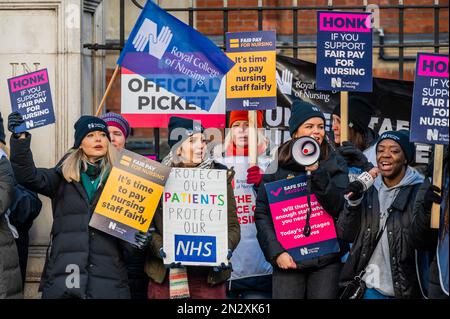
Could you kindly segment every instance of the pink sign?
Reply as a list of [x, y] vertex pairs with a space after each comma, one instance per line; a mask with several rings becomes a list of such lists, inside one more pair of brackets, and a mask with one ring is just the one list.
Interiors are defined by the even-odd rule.
[[361, 13], [351, 13], [347, 12], [343, 13], [339, 12], [319, 12], [319, 31], [347, 32], [351, 32], [360, 33], [362, 32], [367, 33], [372, 32], [371, 25], [371, 16], [369, 13], [365, 14]]
[[157, 156], [155, 155], [145, 155], [145, 157], [152, 160], [157, 161]]
[[[300, 175], [294, 178], [277, 181], [265, 184], [269, 205], [277, 240], [280, 244], [292, 257], [296, 261], [300, 261], [332, 253], [336, 253], [340, 250], [333, 219], [323, 208], [314, 194], [310, 194], [310, 206], [308, 203], [308, 183], [310, 183], [305, 175]], [[310, 228], [310, 232], [309, 236], [304, 236], [304, 231], [307, 215], [311, 208], [309, 224]]]
[[314, 243], [336, 238], [336, 233], [333, 219], [330, 215], [326, 213], [322, 206], [318, 202], [314, 193], [311, 197], [311, 215], [310, 219], [311, 233], [309, 237], [303, 236], [303, 229], [305, 225], [306, 216], [308, 209], [307, 197], [305, 196], [281, 202], [270, 204], [270, 209], [272, 213], [272, 217], [278, 240], [285, 249], [289, 249], [301, 246], [305, 246]]
[[18, 91], [48, 83], [49, 82], [47, 74], [46, 69], [28, 74], [10, 79], [9, 80], [10, 89], [13, 93]]
[[430, 55], [422, 53], [418, 55], [418, 67], [417, 72], [419, 76], [436, 77], [440, 77], [449, 78], [449, 57], [440, 55]]

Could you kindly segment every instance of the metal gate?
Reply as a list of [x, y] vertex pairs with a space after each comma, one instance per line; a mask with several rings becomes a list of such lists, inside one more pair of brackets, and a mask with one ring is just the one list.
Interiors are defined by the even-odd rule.
[[[306, 11], [331, 10], [349, 10], [370, 11], [381, 15], [386, 10], [398, 10], [398, 28], [397, 41], [390, 41], [393, 43], [386, 43], [385, 35], [383, 29], [374, 27], [378, 36], [373, 46], [379, 49], [378, 56], [382, 61], [398, 62], [398, 79], [403, 81], [405, 62], [415, 61], [416, 56], [405, 56], [405, 49], [409, 48], [426, 49], [433, 49], [436, 54], [449, 47], [448, 33], [441, 35], [439, 31], [440, 23], [440, 15], [443, 11], [449, 9], [449, 4], [438, 0], [429, 0], [430, 4], [407, 5], [401, 0], [396, 5], [370, 5], [367, 0], [362, 0], [362, 5], [333, 5], [333, 0], [328, 0], [327, 6], [310, 6], [302, 5], [300, 0], [292, 0], [292, 6], [263, 6], [263, 0], [257, 0], [257, 6], [231, 7], [228, 0], [223, 0], [223, 7], [199, 7], [195, 5], [195, 0], [189, 0], [190, 4], [187, 8], [163, 8], [169, 12], [188, 12], [188, 22], [190, 26], [194, 26], [195, 14], [201, 12], [221, 12], [223, 16], [222, 44], [217, 44], [224, 49], [225, 43], [225, 34], [229, 29], [229, 16], [231, 12], [244, 12], [257, 13], [257, 30], [263, 30], [264, 13], [272, 11], [287, 11], [292, 13], [292, 36], [282, 42], [277, 41], [277, 49], [284, 50], [290, 53], [293, 57], [298, 58], [300, 49], [315, 49], [317, 44], [301, 44], [298, 26], [299, 20], [299, 13]], [[433, 32], [428, 34], [424, 40], [415, 42], [405, 41], [405, 14], [409, 10], [428, 10], [434, 22]], [[84, 44], [83, 47], [93, 50], [121, 50], [125, 44], [125, 0], [120, 0], [120, 16], [119, 20], [120, 26], [120, 40], [104, 44]], [[159, 129], [155, 129], [154, 134], [156, 148], [155, 152], [159, 153], [160, 136]], [[386, 54], [386, 50], [391, 48], [398, 49], [398, 56], [390, 56]], [[142, 8], [146, 0], [130, 0], [135, 6]]]

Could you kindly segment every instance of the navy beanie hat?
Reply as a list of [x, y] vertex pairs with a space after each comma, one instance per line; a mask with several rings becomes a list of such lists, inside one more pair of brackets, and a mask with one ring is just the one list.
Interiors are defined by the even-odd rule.
[[377, 148], [379, 143], [383, 140], [386, 139], [390, 139], [398, 143], [403, 151], [407, 160], [408, 164], [410, 164], [414, 161], [415, 157], [415, 147], [414, 143], [410, 142], [409, 135], [409, 131], [405, 130], [401, 130], [397, 131], [388, 131], [382, 134], [379, 138], [376, 144], [376, 148]]
[[[168, 142], [171, 149], [177, 142], [182, 142], [191, 136], [197, 133], [203, 133], [204, 129], [202, 125], [198, 122], [191, 119], [183, 118], [174, 116], [170, 118], [168, 128], [169, 140]], [[177, 128], [179, 130], [174, 132]]]
[[[350, 96], [348, 103], [348, 116], [349, 126], [358, 131], [363, 133], [367, 131], [370, 123], [371, 117], [373, 113], [373, 110], [369, 103], [365, 98], [357, 96]], [[338, 104], [333, 111], [333, 114], [340, 117], [340, 104]]]
[[292, 137], [297, 130], [303, 123], [309, 119], [314, 117], [318, 117], [323, 119], [325, 124], [325, 117], [319, 108], [311, 104], [301, 100], [295, 100], [291, 107], [291, 115], [289, 121], [289, 130]]
[[75, 131], [74, 137], [75, 141], [74, 144], [74, 148], [79, 148], [84, 137], [91, 132], [98, 131], [104, 132], [109, 140], [110, 140], [109, 132], [107, 128], [107, 124], [101, 119], [97, 117], [93, 116], [81, 116], [78, 120], [74, 125]]

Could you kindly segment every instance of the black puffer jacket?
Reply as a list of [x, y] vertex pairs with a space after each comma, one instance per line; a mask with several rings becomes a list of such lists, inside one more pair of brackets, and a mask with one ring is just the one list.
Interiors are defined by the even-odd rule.
[[[420, 184], [402, 186], [390, 208], [390, 216], [387, 222], [386, 230], [388, 237], [391, 267], [395, 298], [421, 298], [421, 293], [416, 276], [415, 259], [415, 252], [410, 239], [410, 234], [413, 211], [414, 200]], [[364, 269], [370, 260], [380, 223], [380, 210], [377, 187], [371, 187], [367, 192], [361, 204], [353, 207], [346, 205], [344, 211], [340, 216], [337, 225], [338, 236], [344, 240], [353, 244], [348, 258], [341, 273], [340, 286], [343, 287]]]
[[[289, 176], [294, 177], [305, 173], [304, 167], [297, 164], [293, 158], [285, 163], [278, 163], [279, 166], [275, 173], [269, 174], [265, 174], [259, 188], [256, 202], [255, 219], [257, 230], [257, 238], [267, 261], [277, 268], [276, 258], [282, 253], [286, 251], [279, 242], [277, 238], [270, 210], [265, 184], [279, 180], [285, 179]], [[336, 221], [343, 208], [344, 202], [343, 192], [349, 183], [346, 164], [344, 160], [332, 151], [328, 160], [319, 160], [319, 168], [311, 174], [311, 190], [316, 196], [319, 202], [328, 214], [329, 213]], [[297, 269], [304, 269], [312, 267], [321, 267], [329, 264], [338, 261], [345, 251], [345, 247], [341, 246], [341, 252], [319, 257], [297, 263]], [[282, 153], [284, 148], [289, 147], [289, 141], [279, 148]], [[273, 162], [269, 167], [273, 167]]]
[[[440, 229], [434, 229], [430, 227], [431, 217], [431, 209], [425, 206], [425, 198], [431, 183], [431, 179], [426, 179], [420, 188], [417, 194], [414, 207], [414, 216], [411, 227], [411, 241], [414, 248], [421, 251], [425, 251], [429, 252], [430, 263], [429, 268], [429, 281], [422, 284], [429, 286], [423, 290], [429, 293], [427, 297], [434, 299], [435, 298], [448, 298], [441, 287], [440, 277], [436, 253], [436, 248], [438, 244], [439, 236], [439, 232], [445, 231], [445, 223], [440, 222]], [[445, 186], [446, 177], [448, 179], [449, 170], [448, 157], [448, 149], [444, 160], [444, 164], [443, 182]], [[448, 188], [446, 191], [443, 185], [442, 190], [442, 204], [449, 201], [448, 194]], [[442, 215], [440, 220], [444, 219]], [[419, 272], [423, 269], [419, 268]]]
[[[134, 249], [123, 241], [88, 226], [93, 211], [103, 188], [98, 188], [91, 205], [84, 187], [79, 182], [66, 182], [58, 166], [50, 169], [36, 168], [33, 159], [30, 148], [31, 136], [27, 135], [26, 139], [11, 138], [11, 162], [17, 180], [26, 188], [51, 198], [53, 211], [52, 240], [52, 247], [50, 256], [46, 264], [41, 285], [43, 290], [42, 298], [95, 298], [126, 299], [130, 297], [127, 274], [122, 255], [123, 246]], [[79, 287], [76, 286], [78, 271], [79, 273]]]
[[5, 213], [9, 207], [14, 195], [14, 179], [11, 167], [8, 160], [0, 154], [0, 299], [13, 299], [22, 297], [22, 283], [19, 265], [19, 258], [14, 238], [9, 228], [6, 220]]

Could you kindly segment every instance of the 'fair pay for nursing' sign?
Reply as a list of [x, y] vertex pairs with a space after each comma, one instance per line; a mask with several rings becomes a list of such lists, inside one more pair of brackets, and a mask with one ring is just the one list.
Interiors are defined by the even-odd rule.
[[129, 151], [123, 150], [114, 165], [109, 176], [90, 222], [90, 226], [131, 243], [135, 245], [135, 233], [139, 231], [143, 232], [147, 232], [164, 189], [164, 186], [168, 178], [171, 168]]
[[249, 110], [272, 109], [276, 109], [276, 33], [273, 31], [261, 31], [257, 32], [248, 32], [226, 33], [226, 48], [228, 57], [236, 63], [234, 67], [226, 74], [227, 87], [226, 93], [227, 99], [227, 110]]
[[20, 132], [55, 123], [55, 119], [51, 93], [47, 69], [41, 70], [24, 75], [8, 79], [9, 88], [12, 111], [20, 113], [25, 121], [22, 125], [16, 128], [16, 132]]
[[317, 37], [317, 70], [316, 75], [317, 89], [324, 90], [349, 91], [372, 92], [372, 38], [371, 17], [370, 13], [341, 12], [319, 11], [317, 14], [318, 28]]
[[448, 55], [433, 54], [427, 53], [418, 53], [417, 60], [414, 87], [410, 134], [412, 142], [439, 144], [449, 144], [449, 59]]
[[307, 196], [307, 179], [306, 175], [301, 175], [294, 178], [277, 181], [265, 185], [274, 226], [278, 241], [285, 248], [295, 261], [300, 261], [340, 251], [336, 235], [333, 218], [326, 212], [317, 200], [314, 194], [310, 195], [311, 209], [310, 223], [311, 229], [310, 236], [304, 237], [303, 230], [305, 225], [308, 208]]
[[173, 168], [167, 182], [163, 198], [163, 247], [167, 256], [164, 261], [167, 265], [173, 262], [179, 262], [184, 265], [218, 266], [222, 263], [227, 264], [228, 240], [227, 195], [227, 170], [191, 169]]

